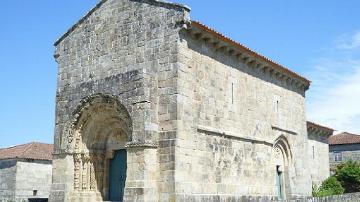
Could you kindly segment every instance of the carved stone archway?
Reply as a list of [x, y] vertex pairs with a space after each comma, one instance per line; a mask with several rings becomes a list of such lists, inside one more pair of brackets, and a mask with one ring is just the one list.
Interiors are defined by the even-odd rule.
[[71, 150], [73, 151], [74, 161], [74, 199], [79, 200], [101, 201], [108, 200], [109, 186], [109, 162], [114, 156], [115, 151], [126, 149], [126, 144], [131, 141], [132, 135], [132, 124], [130, 116], [125, 107], [115, 98], [109, 96], [98, 95], [88, 98], [82, 103], [74, 113], [75, 119], [73, 126], [73, 141]]
[[291, 160], [292, 156], [289, 144], [287, 140], [284, 136], [280, 136], [275, 142], [273, 148], [273, 162], [272, 169], [274, 170], [276, 177], [275, 179], [276, 183], [276, 195], [282, 200], [287, 199], [290, 195], [289, 171], [289, 167]]

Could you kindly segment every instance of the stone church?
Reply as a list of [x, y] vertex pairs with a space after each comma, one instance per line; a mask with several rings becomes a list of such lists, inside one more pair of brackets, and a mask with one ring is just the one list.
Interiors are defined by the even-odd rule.
[[53, 164], [53, 183], [51, 189], [50, 201], [223, 201], [287, 199], [311, 195], [311, 178], [309, 164], [305, 102], [305, 92], [310, 86], [309, 80], [200, 23], [190, 19], [190, 9], [183, 5], [156, 0], [102, 0], [55, 43], [56, 50], [54, 56], [58, 64], [56, 103], [55, 145]]

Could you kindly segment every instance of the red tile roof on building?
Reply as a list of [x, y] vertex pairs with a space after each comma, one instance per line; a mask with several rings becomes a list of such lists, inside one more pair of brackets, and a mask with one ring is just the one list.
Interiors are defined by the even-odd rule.
[[336, 145], [353, 144], [360, 144], [360, 135], [353, 134], [345, 132], [337, 135], [334, 135], [329, 138], [329, 144], [332, 145]]
[[0, 160], [9, 159], [21, 159], [42, 160], [52, 160], [53, 146], [52, 144], [47, 144], [43, 143], [31, 142], [33, 143], [24, 144], [11, 147], [7, 148], [4, 148], [0, 149]]
[[195, 26], [201, 29], [206, 31], [211, 34], [215, 35], [215, 37], [232, 45], [241, 49], [254, 57], [267, 62], [279, 69], [296, 78], [297, 78], [306, 83], [307, 87], [307, 89], [310, 85], [311, 81], [302, 76], [301, 76], [288, 68], [254, 51], [242, 44], [233, 40], [230, 38], [215, 30], [197, 21], [191, 21], [192, 26]]

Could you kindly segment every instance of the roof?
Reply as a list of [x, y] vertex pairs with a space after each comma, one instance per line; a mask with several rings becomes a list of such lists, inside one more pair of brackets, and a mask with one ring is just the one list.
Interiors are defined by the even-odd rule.
[[[55, 41], [54, 45], [56, 46], [72, 32], [80, 25], [90, 16], [104, 4], [104, 3], [109, 0], [100, 0], [98, 4], [97, 4], [87, 13], [79, 20], [58, 39]], [[191, 10], [190, 7], [186, 6], [187, 5], [177, 3], [169, 2], [165, 0], [145, 0], [145, 2], [148, 2], [157, 3], [157, 5], [160, 5], [171, 6], [174, 8], [179, 8], [187, 10], [185, 11], [189, 11]], [[143, 0], [142, 2], [144, 2]]]
[[317, 133], [317, 134], [330, 136], [334, 134], [333, 133], [335, 130], [331, 128], [324, 126], [318, 124], [313, 122], [307, 121], [307, 129], [308, 131]]
[[43, 160], [52, 160], [53, 146], [52, 144], [48, 144], [35, 142], [31, 142], [33, 143], [24, 144], [11, 147], [7, 148], [4, 148], [0, 149], [0, 160], [9, 159], [22, 159]]
[[[191, 21], [191, 26], [194, 26], [214, 36], [220, 40], [230, 44], [245, 52], [251, 56], [267, 63], [274, 67], [276, 69], [294, 78], [295, 78], [304, 83], [306, 91], [310, 85], [310, 80], [309, 80], [286, 67], [254, 51], [242, 44], [231, 39], [231, 38], [227, 37], [211, 28], [199, 22], [195, 21]], [[53, 44], [56, 46], [72, 32], [86, 20], [90, 16], [104, 4], [107, 0], [100, 0], [100, 2], [76, 23], [64, 34]], [[179, 9], [179, 8], [188, 11], [192, 10], [187, 6], [182, 4], [174, 3], [163, 0], [145, 0], [148, 2], [155, 3], [159, 5], [168, 6]]]
[[332, 145], [337, 145], [354, 144], [360, 144], [360, 135], [353, 134], [346, 132], [336, 135], [334, 135], [329, 138], [329, 144]]
[[230, 44], [240, 49], [241, 50], [246, 52], [250, 55], [257, 59], [262, 60], [272, 65], [276, 68], [300, 80], [305, 83], [307, 88], [310, 86], [310, 80], [309, 80], [286, 67], [254, 51], [242, 44], [233, 40], [230, 38], [205, 25], [201, 23], [196, 21], [192, 21], [190, 26], [194, 26], [208, 33], [213, 35], [220, 40]]

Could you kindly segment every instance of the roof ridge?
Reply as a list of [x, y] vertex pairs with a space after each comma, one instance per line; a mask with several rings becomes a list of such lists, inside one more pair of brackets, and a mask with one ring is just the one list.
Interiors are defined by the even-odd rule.
[[22, 153], [17, 156], [17, 158], [20, 158], [26, 155], [26, 154], [32, 147], [35, 143], [33, 142], [29, 142], [31, 143], [27, 144], [26, 148], [24, 149]]
[[349, 135], [360, 136], [360, 134], [356, 134], [347, 132], [343, 132], [336, 135]]
[[27, 143], [25, 143], [17, 145], [15, 145], [7, 147], [0, 148], [0, 150], [9, 149], [15, 148], [27, 145], [33, 143], [31, 142]]

